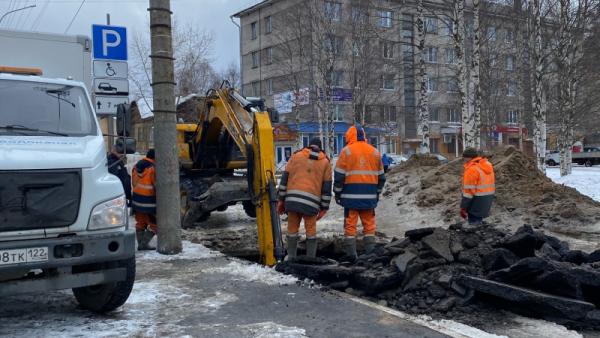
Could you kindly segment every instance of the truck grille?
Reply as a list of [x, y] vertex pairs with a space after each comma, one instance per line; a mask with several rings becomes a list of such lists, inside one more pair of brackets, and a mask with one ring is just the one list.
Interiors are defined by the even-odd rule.
[[65, 227], [74, 223], [77, 218], [81, 194], [81, 170], [42, 170], [20, 171], [0, 171], [0, 231], [16, 231], [47, 228]]

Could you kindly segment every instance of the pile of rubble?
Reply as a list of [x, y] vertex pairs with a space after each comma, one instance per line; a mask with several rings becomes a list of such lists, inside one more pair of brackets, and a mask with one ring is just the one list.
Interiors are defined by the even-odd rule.
[[[490, 225], [476, 228], [467, 228], [457, 223], [447, 230], [442, 228], [425, 228], [406, 231], [405, 238], [379, 243], [375, 252], [361, 255], [355, 264], [341, 263], [331, 258], [311, 259], [301, 256], [297, 259], [280, 263], [277, 267], [278, 271], [312, 279], [327, 287], [369, 298], [394, 308], [413, 313], [437, 313], [443, 316], [452, 317], [454, 312], [481, 302], [509, 308], [528, 316], [543, 318], [574, 327], [600, 327], [600, 250], [589, 254], [576, 250], [570, 250], [568, 244], [527, 226], [520, 227], [517, 232], [511, 235]], [[338, 258], [337, 242], [331, 242], [319, 253]]]
[[[489, 154], [489, 159], [494, 166], [496, 179], [496, 199], [492, 212], [494, 224], [530, 224], [564, 232], [579, 232], [587, 228], [594, 229], [600, 225], [600, 204], [572, 188], [555, 183], [536, 168], [534, 160], [511, 146], [498, 148]], [[439, 225], [453, 223], [456, 219], [460, 201], [463, 167], [462, 158], [442, 165], [433, 157], [420, 156], [413, 158], [390, 171], [384, 192], [383, 209], [391, 211], [400, 208], [409, 210], [417, 208], [426, 215], [426, 224]]]

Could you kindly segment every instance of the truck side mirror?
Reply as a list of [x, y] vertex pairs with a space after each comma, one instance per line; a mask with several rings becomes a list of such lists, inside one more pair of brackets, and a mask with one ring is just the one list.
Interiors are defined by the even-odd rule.
[[117, 107], [117, 116], [116, 114], [117, 122], [117, 135], [127, 137], [131, 136], [132, 120], [131, 104], [119, 104]]
[[136, 151], [136, 141], [134, 138], [126, 137], [118, 137], [115, 145], [118, 152], [121, 153], [130, 154], [134, 154]]

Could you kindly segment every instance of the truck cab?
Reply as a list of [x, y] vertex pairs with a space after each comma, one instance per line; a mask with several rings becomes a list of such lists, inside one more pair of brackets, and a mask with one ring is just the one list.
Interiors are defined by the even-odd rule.
[[0, 297], [26, 292], [41, 292], [59, 289], [72, 289], [77, 301], [85, 308], [98, 312], [110, 311], [124, 304], [132, 289], [135, 277], [135, 231], [128, 223], [127, 205], [122, 184], [117, 177], [108, 173], [105, 144], [85, 85], [79, 82], [41, 77], [41, 70], [0, 67]]

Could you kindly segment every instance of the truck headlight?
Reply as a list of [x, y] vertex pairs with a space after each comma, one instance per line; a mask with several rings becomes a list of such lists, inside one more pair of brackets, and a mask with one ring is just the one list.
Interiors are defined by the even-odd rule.
[[88, 225], [88, 230], [95, 230], [120, 227], [126, 225], [127, 219], [127, 204], [124, 195], [119, 197], [99, 204], [93, 208]]

